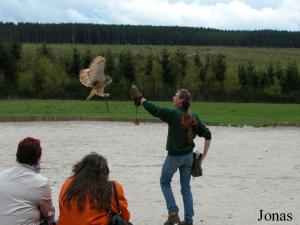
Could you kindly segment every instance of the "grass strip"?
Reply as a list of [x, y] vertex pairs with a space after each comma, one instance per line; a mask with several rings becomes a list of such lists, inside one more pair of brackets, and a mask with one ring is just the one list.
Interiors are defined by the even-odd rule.
[[[109, 101], [109, 110], [107, 113], [105, 101], [101, 100], [86, 101], [80, 100], [0, 100], [0, 118], [37, 118], [36, 120], [57, 120], [98, 120], [127, 121], [134, 120], [135, 116], [135, 108], [132, 102], [128, 101]], [[192, 110], [198, 113], [203, 120], [208, 124], [213, 125], [222, 125], [241, 126], [245, 125], [258, 127], [265, 126], [275, 126], [280, 125], [299, 126], [300, 122], [300, 104], [242, 103], [222, 103], [200, 102], [194, 102], [192, 106]], [[138, 109], [138, 117], [143, 121], [158, 121], [141, 107]], [[172, 107], [171, 102], [153, 102], [163, 107]]]

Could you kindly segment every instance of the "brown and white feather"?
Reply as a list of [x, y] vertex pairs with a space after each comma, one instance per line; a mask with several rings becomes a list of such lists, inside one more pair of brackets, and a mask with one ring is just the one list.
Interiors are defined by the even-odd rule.
[[87, 99], [89, 99], [95, 95], [101, 96], [102, 97], [109, 96], [109, 94], [108, 93], [104, 93], [104, 88], [109, 84], [112, 82], [112, 78], [104, 75], [105, 62], [105, 58], [101, 56], [96, 56], [92, 61], [89, 67], [90, 68], [83, 69], [80, 71], [80, 75], [79, 77], [80, 81], [84, 86], [92, 88], [92, 90], [90, 94]]

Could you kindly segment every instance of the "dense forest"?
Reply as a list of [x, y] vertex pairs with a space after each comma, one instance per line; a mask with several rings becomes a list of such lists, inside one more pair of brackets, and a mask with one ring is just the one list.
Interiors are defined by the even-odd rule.
[[[264, 61], [259, 65], [257, 60], [236, 60], [241, 57], [236, 48], [228, 50], [237, 55], [234, 63], [228, 60], [228, 55], [218, 52], [209, 52], [205, 54], [195, 51], [191, 53], [186, 51], [189, 47], [184, 45], [227, 45], [250, 46], [255, 58], [259, 50], [252, 48], [256, 46], [300, 47], [300, 32], [266, 31], [249, 32], [245, 31], [224, 31], [200, 28], [111, 25], [76, 24], [40, 24], [20, 23], [16, 25], [12, 23], [0, 23], [0, 98], [82, 99], [86, 98], [90, 90], [79, 83], [78, 76], [80, 69], [87, 67], [96, 53], [100, 53], [106, 57], [105, 73], [113, 78], [113, 83], [108, 86], [107, 90], [111, 95], [111, 99], [120, 100], [129, 100], [128, 91], [132, 83], [136, 83], [142, 90], [144, 95], [154, 100], [170, 100], [176, 89], [186, 87], [193, 93], [194, 100], [211, 101], [252, 102], [289, 102], [300, 103], [299, 51], [288, 50], [289, 55], [284, 64], [279, 62], [278, 58], [274, 61]], [[143, 47], [137, 47], [138, 51], [133, 51], [134, 45], [117, 45], [115, 44], [149, 44]], [[113, 43], [110, 48], [102, 47], [108, 45], [88, 45], [93, 43]], [[282, 57], [284, 49], [278, 48], [279, 58]], [[161, 44], [160, 49], [156, 50], [154, 44]], [[55, 46], [49, 43], [64, 43]], [[24, 42], [35, 42], [30, 46]], [[85, 44], [69, 44], [65, 43], [85, 43]], [[121, 50], [120, 46], [129, 46]]]
[[300, 47], [300, 32], [277, 31], [271, 30], [243, 31], [238, 31], [222, 30], [206, 28], [185, 27], [171, 26], [153, 26], [115, 25], [93, 24], [74, 24], [70, 23], [54, 24], [24, 23], [4, 23], [0, 22], [0, 37], [11, 36], [13, 32], [18, 34], [22, 43], [48, 43], [97, 44], [112, 44], [151, 45], [182, 45], [237, 46], [260, 47], [283, 47], [296, 48]]
[[82, 85], [78, 78], [79, 70], [88, 66], [91, 60], [95, 56], [95, 52], [101, 52], [106, 58], [105, 73], [113, 78], [113, 82], [108, 86], [106, 91], [111, 94], [110, 100], [128, 100], [130, 84], [135, 83], [141, 88], [144, 95], [152, 100], [170, 100], [177, 88], [188, 88], [193, 94], [194, 100], [209, 101], [254, 102], [287, 102], [300, 103], [300, 73], [295, 59], [284, 64], [272, 62], [258, 66], [254, 61], [241, 62], [236, 65], [231, 65], [224, 54], [211, 54], [204, 56], [197, 53], [186, 55], [181, 47], [171, 52], [168, 47], [161, 46], [161, 51], [151, 51], [151, 46], [147, 46], [149, 50], [148, 54], [133, 52], [130, 46], [126, 50], [116, 51], [112, 44], [111, 50], [103, 50], [101, 46], [73, 45], [59, 45], [55, 47], [49, 44], [43, 44], [27, 45], [20, 42], [16, 35], [8, 41], [0, 41], [0, 98], [30, 98], [53, 99], [85, 99], [88, 95], [90, 90]]

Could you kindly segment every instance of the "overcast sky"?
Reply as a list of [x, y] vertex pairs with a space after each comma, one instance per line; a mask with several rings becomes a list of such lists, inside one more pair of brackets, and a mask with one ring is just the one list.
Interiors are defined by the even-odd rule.
[[219, 29], [242, 30], [269, 29], [296, 31], [300, 31], [300, 0], [0, 0], [0, 21], [5, 22], [15, 22], [64, 23], [68, 22], [77, 23], [118, 24], [149, 25], [170, 25], [217, 28]]

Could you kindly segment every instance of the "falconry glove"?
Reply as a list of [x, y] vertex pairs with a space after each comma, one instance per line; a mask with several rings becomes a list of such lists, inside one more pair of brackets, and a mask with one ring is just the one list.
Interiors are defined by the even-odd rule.
[[139, 107], [141, 105], [141, 101], [143, 97], [138, 88], [134, 85], [132, 85], [130, 91], [131, 98], [134, 102], [135, 106]]

